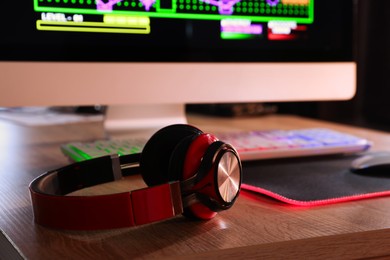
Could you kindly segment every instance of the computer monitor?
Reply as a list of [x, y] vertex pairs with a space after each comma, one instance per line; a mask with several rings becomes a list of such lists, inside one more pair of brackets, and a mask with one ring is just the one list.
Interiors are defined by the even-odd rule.
[[353, 31], [353, 1], [299, 0], [31, 0], [23, 2], [6, 1], [2, 4], [0, 48], [0, 106], [52, 106], [109, 105], [108, 120], [107, 129], [126, 129], [185, 120], [183, 105], [189, 103], [207, 103], [342, 100], [353, 97], [356, 87], [356, 65], [353, 59], [352, 41]]

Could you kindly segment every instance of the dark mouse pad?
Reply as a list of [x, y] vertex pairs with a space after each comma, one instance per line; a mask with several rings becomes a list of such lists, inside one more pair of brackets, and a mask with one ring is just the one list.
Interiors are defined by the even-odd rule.
[[390, 171], [387, 175], [371, 174], [366, 175], [353, 173], [349, 170], [353, 160], [361, 156], [354, 155], [334, 156], [302, 158], [281, 159], [246, 162], [243, 163], [243, 181], [242, 188], [266, 195], [287, 203], [296, 205], [307, 206], [320, 205], [339, 202], [369, 198], [390, 195]]

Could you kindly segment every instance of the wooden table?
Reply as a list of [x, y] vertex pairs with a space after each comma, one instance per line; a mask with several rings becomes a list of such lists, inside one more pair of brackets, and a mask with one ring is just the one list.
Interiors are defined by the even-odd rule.
[[[65, 165], [69, 162], [61, 153], [59, 147], [63, 142], [78, 141], [89, 141], [105, 137], [101, 123], [84, 123], [59, 126], [30, 127], [17, 125], [0, 120], [0, 227], [9, 237], [24, 256], [29, 259], [55, 259], [66, 258], [70, 259], [145, 258], [186, 258], [193, 259], [217, 257], [244, 258], [305, 258], [345, 258], [390, 256], [390, 198], [386, 197], [309, 208], [289, 206], [266, 197], [243, 191], [234, 207], [220, 214], [209, 222], [193, 221], [180, 217], [157, 223], [138, 227], [104, 231], [83, 232], [52, 230], [34, 224], [28, 186], [31, 180], [45, 171]], [[381, 132], [292, 116], [277, 115], [257, 118], [239, 119], [227, 119], [190, 116], [189, 122], [207, 132], [220, 131], [231, 129], [289, 129], [307, 127], [324, 127], [347, 132], [371, 139], [375, 144], [372, 150], [390, 150], [390, 134]], [[113, 192], [133, 189], [143, 185], [138, 175], [122, 181], [83, 191], [85, 193]]]

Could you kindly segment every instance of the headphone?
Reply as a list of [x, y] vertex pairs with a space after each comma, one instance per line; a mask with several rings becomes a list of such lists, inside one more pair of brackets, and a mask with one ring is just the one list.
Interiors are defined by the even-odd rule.
[[[242, 171], [241, 161], [237, 152], [231, 145], [218, 140], [215, 136], [201, 131], [197, 128], [189, 125], [179, 124], [165, 127], [156, 132], [145, 145], [141, 154], [135, 154], [122, 156], [110, 155], [72, 164], [55, 170], [48, 171], [32, 181], [29, 187], [33, 209], [35, 222], [43, 226], [59, 229], [76, 230], [92, 230], [128, 227], [150, 223], [170, 218], [182, 214], [188, 217], [206, 220], [212, 218], [220, 211], [229, 209], [237, 199], [241, 187]], [[126, 168], [132, 168], [135, 164], [148, 188], [119, 193], [91, 196], [64, 196], [80, 189], [120, 179], [129, 172]]]

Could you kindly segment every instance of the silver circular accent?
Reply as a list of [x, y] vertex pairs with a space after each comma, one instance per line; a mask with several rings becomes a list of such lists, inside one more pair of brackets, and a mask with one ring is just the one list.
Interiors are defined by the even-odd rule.
[[240, 187], [240, 181], [241, 176], [239, 160], [235, 154], [231, 152], [225, 152], [222, 156], [218, 165], [218, 172], [217, 183], [219, 192], [223, 200], [228, 203], [232, 202], [236, 197], [239, 191]]

